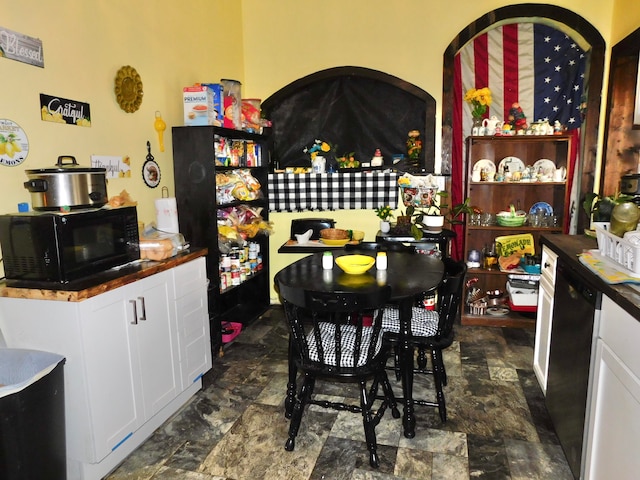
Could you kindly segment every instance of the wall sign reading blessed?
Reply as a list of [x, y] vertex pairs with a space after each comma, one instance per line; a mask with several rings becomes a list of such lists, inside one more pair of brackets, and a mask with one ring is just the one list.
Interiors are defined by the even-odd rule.
[[91, 127], [90, 109], [90, 105], [86, 103], [48, 95], [44, 94], [40, 94], [41, 114], [42, 120], [51, 122], [71, 124], [86, 127]]
[[44, 63], [42, 41], [8, 29], [0, 26], [0, 55], [10, 59], [40, 67], [44, 67]]

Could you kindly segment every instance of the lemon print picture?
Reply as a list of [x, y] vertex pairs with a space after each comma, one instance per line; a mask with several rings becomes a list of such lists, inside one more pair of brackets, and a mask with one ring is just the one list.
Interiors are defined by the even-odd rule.
[[4, 119], [0, 119], [0, 165], [11, 166], [16, 166], [20, 164], [26, 159], [28, 152], [28, 141], [25, 133], [20, 126], [10, 120]]

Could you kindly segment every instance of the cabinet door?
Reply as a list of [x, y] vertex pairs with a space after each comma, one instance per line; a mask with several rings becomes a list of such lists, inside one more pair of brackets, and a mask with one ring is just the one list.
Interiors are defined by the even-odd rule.
[[141, 404], [137, 401], [141, 396], [141, 387], [138, 373], [131, 368], [136, 361], [132, 356], [132, 346], [135, 342], [134, 331], [128, 321], [132, 316], [131, 307], [125, 296], [129, 289], [123, 287], [95, 297], [82, 303], [80, 320], [85, 361], [88, 404], [93, 432], [95, 458], [87, 459], [96, 462], [102, 459], [123, 442], [144, 422]]
[[[136, 356], [136, 364], [142, 388], [141, 392], [145, 420], [151, 417], [178, 395], [179, 389], [178, 357], [172, 294], [173, 283], [169, 272], [163, 272], [136, 282], [137, 289], [127, 297], [129, 319], [129, 329], [135, 332], [133, 337]], [[137, 319], [133, 317], [133, 307], [135, 303]]]
[[541, 282], [538, 295], [538, 305], [536, 323], [536, 331], [534, 353], [533, 369], [542, 390], [545, 395], [546, 393], [549, 353], [549, 348], [551, 337], [551, 331], [553, 311], [553, 288], [546, 284]]
[[207, 284], [205, 259], [201, 258], [177, 267], [173, 271], [175, 287], [175, 311], [177, 327], [182, 388], [185, 389], [212, 367], [212, 358], [207, 299]]
[[603, 296], [600, 331], [594, 359], [590, 413], [588, 424], [585, 458], [585, 479], [636, 479], [640, 470], [640, 457], [637, 453], [637, 444], [640, 437], [640, 359], [637, 354], [637, 343], [640, 338], [640, 325], [638, 321], [607, 297]]

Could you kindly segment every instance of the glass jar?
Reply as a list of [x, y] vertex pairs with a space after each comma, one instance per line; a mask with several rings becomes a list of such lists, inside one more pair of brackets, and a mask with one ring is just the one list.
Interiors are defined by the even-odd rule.
[[617, 205], [613, 208], [611, 216], [610, 229], [611, 233], [620, 237], [623, 237], [626, 232], [636, 230], [640, 216], [640, 210], [636, 204], [632, 202], [624, 202]]

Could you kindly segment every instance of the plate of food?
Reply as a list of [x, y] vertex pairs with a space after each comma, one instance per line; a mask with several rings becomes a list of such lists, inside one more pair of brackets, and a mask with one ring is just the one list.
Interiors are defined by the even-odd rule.
[[549, 204], [545, 202], [537, 202], [532, 205], [529, 211], [529, 213], [533, 215], [533, 214], [540, 213], [546, 215], [553, 215], [553, 207]]
[[498, 166], [498, 172], [501, 174], [505, 174], [505, 172], [522, 172], [525, 170], [525, 166], [523, 162], [518, 158], [513, 156], [509, 156], [502, 159]]
[[473, 167], [473, 171], [477, 171], [479, 172], [483, 170], [484, 169], [486, 169], [488, 174], [495, 173], [496, 171], [496, 167], [495, 163], [491, 160], [487, 159], [481, 159], [475, 163]]
[[533, 167], [535, 175], [553, 175], [556, 169], [556, 166], [554, 162], [548, 159], [540, 159], [534, 163]]

